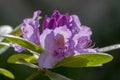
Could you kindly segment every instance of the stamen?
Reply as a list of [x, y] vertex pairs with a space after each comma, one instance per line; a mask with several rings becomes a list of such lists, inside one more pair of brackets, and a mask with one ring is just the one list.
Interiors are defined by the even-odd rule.
[[95, 42], [91, 40], [88, 44], [87, 48], [93, 48], [97, 45], [96, 44]]

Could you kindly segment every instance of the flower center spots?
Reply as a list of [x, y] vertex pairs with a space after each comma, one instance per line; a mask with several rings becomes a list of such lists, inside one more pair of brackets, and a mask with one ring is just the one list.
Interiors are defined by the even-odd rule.
[[59, 46], [63, 47], [64, 45], [64, 41], [65, 43], [64, 38], [62, 35], [58, 35], [57, 39], [56, 40], [56, 45]]
[[66, 52], [66, 48], [67, 48], [65, 45], [64, 37], [61, 35], [57, 35], [56, 44], [56, 48], [53, 55], [59, 58], [64, 58]]
[[53, 55], [58, 58], [60, 59], [65, 57], [66, 49], [60, 48], [56, 50], [55, 50]]

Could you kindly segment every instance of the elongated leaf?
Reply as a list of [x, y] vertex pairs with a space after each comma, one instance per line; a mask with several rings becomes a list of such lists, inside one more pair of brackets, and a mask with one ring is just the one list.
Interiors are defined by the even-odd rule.
[[16, 54], [11, 56], [8, 58], [8, 63], [21, 64], [23, 64], [33, 68], [38, 68], [38, 66], [31, 63], [37, 63], [37, 58], [31, 55], [25, 54]]
[[48, 70], [46, 70], [46, 75], [52, 80], [73, 80], [71, 79], [70, 79], [64, 76], [54, 72], [52, 72]]
[[0, 43], [0, 48], [3, 48], [5, 46], [10, 46], [9, 43], [1, 42]]
[[13, 55], [8, 58], [8, 62], [11, 63], [20, 64], [22, 63], [18, 60], [22, 59], [26, 61], [26, 62], [33, 63], [37, 63], [37, 58], [31, 55], [27, 54], [15, 54]]
[[98, 66], [111, 61], [113, 58], [111, 55], [104, 53], [85, 53], [87, 54], [82, 54], [74, 56], [73, 56], [66, 58], [56, 65], [56, 67], [62, 66], [69, 67], [89, 67]]
[[[10, 45], [9, 47], [8, 41], [3, 38], [3, 39], [0, 43], [0, 54], [4, 53], [8, 48], [9, 50]], [[15, 28], [10, 34], [19, 36], [20, 34], [21, 36], [20, 30], [20, 26], [19, 26]], [[2, 33], [2, 35], [3, 35], [3, 34]]]
[[3, 36], [6, 37], [4, 38], [11, 42], [15, 43], [27, 49], [37, 53], [42, 53], [43, 51], [42, 47], [41, 49], [40, 46], [37, 45], [31, 42], [19, 37], [11, 35], [7, 35]]
[[0, 69], [0, 74], [4, 74], [3, 75], [12, 79], [14, 79], [15, 78], [13, 74], [9, 71], [5, 69], [1, 68]]
[[26, 61], [23, 59], [18, 59], [19, 63], [30, 67], [33, 68], [40, 68], [36, 65]]
[[13, 30], [11, 26], [7, 25], [3, 25], [1, 26], [0, 27], [0, 42], [3, 41], [4, 38], [1, 36], [5, 35], [10, 34]]
[[[20, 27], [20, 25], [16, 27], [10, 34], [11, 35], [21, 36]], [[8, 42], [8, 41], [4, 39], [0, 42]], [[1, 37], [4, 36], [3, 33]]]

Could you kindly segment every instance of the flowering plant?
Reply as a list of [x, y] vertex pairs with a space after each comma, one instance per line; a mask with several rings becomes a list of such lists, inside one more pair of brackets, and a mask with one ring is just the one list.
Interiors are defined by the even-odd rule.
[[[105, 53], [101, 53], [107, 51], [108, 47], [106, 48], [95, 48], [95, 44], [91, 39], [92, 32], [90, 28], [84, 25], [82, 25], [77, 15], [61, 14], [59, 11], [55, 10], [51, 16], [52, 17], [49, 17], [46, 15], [43, 21], [41, 27], [39, 21], [42, 18], [40, 17], [41, 11], [39, 10], [37, 11], [35, 11], [33, 17], [24, 19], [22, 24], [9, 35], [3, 35], [1, 36], [5, 38], [0, 43], [2, 47], [7, 45], [13, 47], [15, 51], [16, 51], [21, 54], [15, 54], [9, 57], [8, 60], [9, 63], [22, 64], [26, 65], [32, 68], [36, 68], [37, 70], [36, 72], [29, 77], [28, 78], [27, 80], [32, 80], [35, 76], [39, 74], [43, 74], [47, 76], [52, 80], [72, 80], [59, 74], [53, 72], [49, 70], [55, 68], [62, 66], [65, 67], [72, 67], [70, 68], [77, 67], [88, 67], [101, 66], [106, 63], [111, 61], [114, 58], [109, 54]], [[27, 50], [32, 54], [24, 54], [20, 52], [22, 52], [26, 50]], [[40, 32], [39, 28], [42, 28], [42, 31]]]

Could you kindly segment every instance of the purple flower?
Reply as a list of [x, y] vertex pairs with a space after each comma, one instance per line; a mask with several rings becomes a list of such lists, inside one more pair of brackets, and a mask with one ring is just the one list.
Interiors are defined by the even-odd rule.
[[48, 29], [53, 29], [57, 27], [65, 25], [69, 28], [70, 24], [69, 23], [69, 18], [68, 14], [61, 15], [57, 10], [55, 10], [51, 17], [52, 18], [47, 17], [47, 15], [46, 15], [42, 25], [43, 29], [50, 28]]
[[[39, 39], [40, 33], [39, 28], [40, 24], [39, 23], [39, 19], [38, 19], [41, 12], [40, 10], [36, 11], [35, 10], [33, 17], [34, 18], [30, 18], [24, 19], [20, 29], [21, 29], [22, 37], [23, 38], [38, 45], [40, 45]], [[15, 51], [20, 52], [26, 49], [24, 49], [24, 48], [16, 44], [11, 44], [12, 47], [14, 47]]]
[[[59, 62], [65, 58], [71, 56], [83, 54], [93, 52], [91, 53], [96, 53], [98, 50], [91, 47], [92, 42], [91, 38], [92, 32], [90, 28], [86, 26], [82, 25], [81, 24], [79, 19], [77, 15], [70, 15], [70, 16], [67, 14], [60, 14], [59, 11], [55, 10], [52, 15], [51, 17], [47, 17], [47, 15], [46, 15], [44, 20], [42, 24], [43, 31], [40, 36], [39, 26], [40, 26], [38, 18], [41, 12], [42, 11], [36, 11], [33, 16], [33, 18], [24, 19], [23, 23], [21, 27], [22, 38], [23, 38], [36, 44], [37, 45], [41, 46], [44, 50], [44, 52], [39, 56], [38, 63], [39, 67], [43, 68], [47, 68], [48, 69], [52, 68]], [[18, 45], [14, 44], [12, 44], [16, 51], [20, 52], [24, 50], [24, 48]]]
[[68, 57], [74, 55], [79, 55], [84, 53], [97, 52], [96, 49], [93, 49], [89, 47], [91, 42], [91, 38], [92, 32], [90, 28], [86, 26], [82, 25], [81, 24], [77, 15], [73, 15], [69, 16], [68, 14], [61, 14], [57, 11], [55, 10], [51, 17], [52, 18], [50, 18], [46, 16], [44, 20], [42, 25], [43, 29], [43, 33], [40, 36], [40, 40], [41, 46], [45, 51], [45, 52], [41, 54], [39, 58], [38, 63], [41, 68], [53, 68], [55, 65], [66, 57]]
[[12, 43], [10, 44], [13, 48], [14, 46], [14, 50], [20, 53], [21, 52], [26, 49], [21, 46], [17, 44]]
[[46, 29], [44, 30], [40, 37], [41, 46], [45, 51], [44, 53], [40, 55], [39, 60], [38, 62], [40, 67], [47, 68], [52, 68], [56, 63], [60, 61], [65, 57], [67, 56], [67, 52], [68, 42], [70, 41], [68, 41], [71, 36], [71, 33], [69, 29], [68, 30], [66, 26], [62, 26], [62, 27], [55, 28], [54, 30]]
[[39, 28], [40, 24], [39, 23], [39, 19], [38, 19], [41, 12], [42, 11], [37, 11], [35, 12], [34, 13], [33, 18], [24, 19], [23, 22], [22, 26], [21, 27], [22, 36], [23, 38], [32, 42], [38, 45], [40, 45], [39, 40], [40, 33]]

